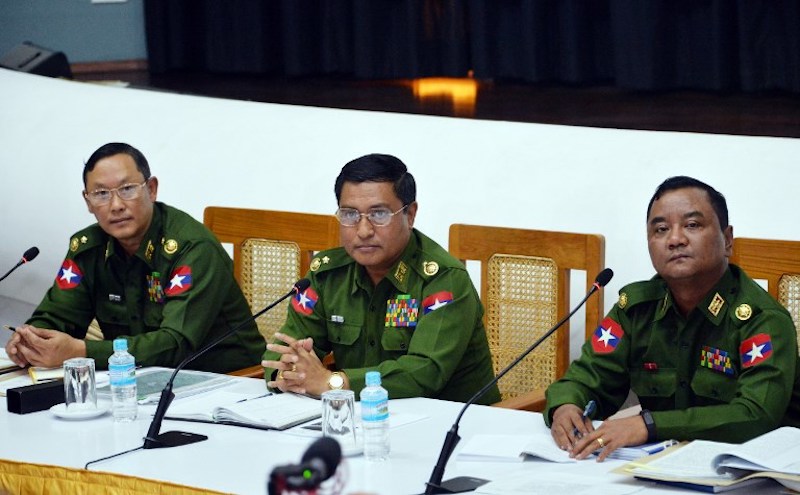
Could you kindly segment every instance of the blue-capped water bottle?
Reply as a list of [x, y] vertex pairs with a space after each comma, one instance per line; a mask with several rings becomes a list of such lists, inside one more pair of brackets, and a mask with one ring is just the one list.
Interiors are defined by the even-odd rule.
[[112, 400], [112, 413], [115, 422], [129, 422], [135, 420], [137, 416], [137, 388], [135, 376], [135, 358], [128, 351], [127, 339], [119, 338], [113, 341], [113, 353], [108, 360], [110, 385]]
[[387, 459], [390, 451], [389, 426], [388, 393], [386, 389], [381, 386], [381, 376], [379, 371], [371, 371], [366, 373], [366, 386], [360, 393], [364, 447], [364, 456], [369, 461], [381, 461]]

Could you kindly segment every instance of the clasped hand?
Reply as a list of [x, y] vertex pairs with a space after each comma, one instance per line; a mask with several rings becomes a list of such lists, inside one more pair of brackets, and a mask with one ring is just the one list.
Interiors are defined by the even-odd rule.
[[318, 396], [328, 389], [327, 382], [330, 373], [324, 366], [313, 350], [313, 342], [312, 338], [296, 339], [281, 333], [275, 333], [275, 338], [285, 344], [271, 343], [267, 345], [267, 349], [281, 354], [278, 360], [262, 360], [262, 366], [279, 370], [274, 379], [267, 382], [268, 387], [280, 389], [281, 391]]

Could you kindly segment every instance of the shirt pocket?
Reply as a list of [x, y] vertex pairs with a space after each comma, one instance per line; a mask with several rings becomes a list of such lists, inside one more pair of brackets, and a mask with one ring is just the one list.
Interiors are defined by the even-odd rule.
[[672, 369], [659, 369], [655, 371], [643, 370], [629, 370], [631, 377], [631, 389], [641, 398], [647, 398], [649, 397], [661, 399], [674, 396], [676, 388], [676, 370]]
[[155, 329], [161, 327], [163, 316], [163, 304], [154, 303], [152, 302], [146, 302], [144, 308], [144, 325], [149, 329]]
[[129, 319], [126, 304], [107, 302], [105, 303], [99, 304], [96, 310], [96, 318], [101, 327], [118, 327], [123, 326], [127, 327], [129, 324]]
[[737, 381], [734, 376], [725, 374], [708, 368], [698, 368], [692, 379], [691, 384], [692, 389], [699, 401], [698, 405], [713, 405], [731, 402], [735, 396], [737, 388]]
[[361, 335], [363, 325], [359, 323], [338, 323], [330, 325], [328, 331], [329, 339], [334, 347], [350, 347], [354, 345]]
[[381, 344], [384, 350], [391, 353], [395, 353], [399, 355], [407, 354], [413, 332], [413, 327], [386, 327], [381, 338]]

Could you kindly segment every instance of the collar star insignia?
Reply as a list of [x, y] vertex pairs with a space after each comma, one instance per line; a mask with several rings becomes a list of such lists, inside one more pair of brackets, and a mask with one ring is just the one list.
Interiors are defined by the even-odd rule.
[[439, 270], [439, 266], [437, 262], [433, 261], [427, 261], [423, 263], [423, 270], [426, 275], [431, 276], [435, 275]]
[[708, 311], [715, 317], [717, 316], [724, 305], [725, 301], [719, 293], [716, 293], [708, 307]]
[[408, 268], [406, 264], [402, 261], [400, 261], [394, 273], [394, 277], [400, 282], [402, 283], [404, 280], [406, 276]]
[[151, 240], [148, 240], [148, 243], [145, 252], [145, 257], [147, 261], [151, 261], [153, 253], [154, 253], [154, 248], [153, 244]]
[[328, 256], [324, 256], [322, 259], [322, 263], [324, 264], [328, 264], [330, 262], [330, 258]]
[[628, 297], [626, 293], [624, 293], [624, 292], [620, 294], [618, 302], [618, 305], [620, 309], [624, 309], [627, 305], [628, 301]]
[[752, 309], [750, 305], [743, 303], [738, 306], [735, 310], [735, 315], [739, 320], [744, 321], [748, 320], [752, 315]]
[[88, 239], [85, 235], [81, 237], [80, 240], [81, 243], [84, 244], [88, 242]]

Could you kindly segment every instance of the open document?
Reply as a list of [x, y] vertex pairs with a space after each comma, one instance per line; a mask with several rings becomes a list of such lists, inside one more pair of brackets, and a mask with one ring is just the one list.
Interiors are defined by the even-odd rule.
[[619, 468], [618, 472], [650, 480], [664, 482], [690, 488], [718, 491], [740, 487], [744, 483], [748, 483], [767, 478], [771, 478], [788, 487], [796, 490], [800, 489], [800, 428], [782, 427], [755, 438], [742, 444], [734, 444], [699, 440], [669, 448], [662, 454], [649, 459], [627, 464]]
[[273, 394], [268, 392], [252, 397], [243, 397], [239, 394], [221, 391], [206, 396], [194, 398], [174, 403], [168, 409], [165, 419], [194, 421], [266, 429], [282, 430], [320, 417], [322, 408], [319, 400], [291, 393]]

